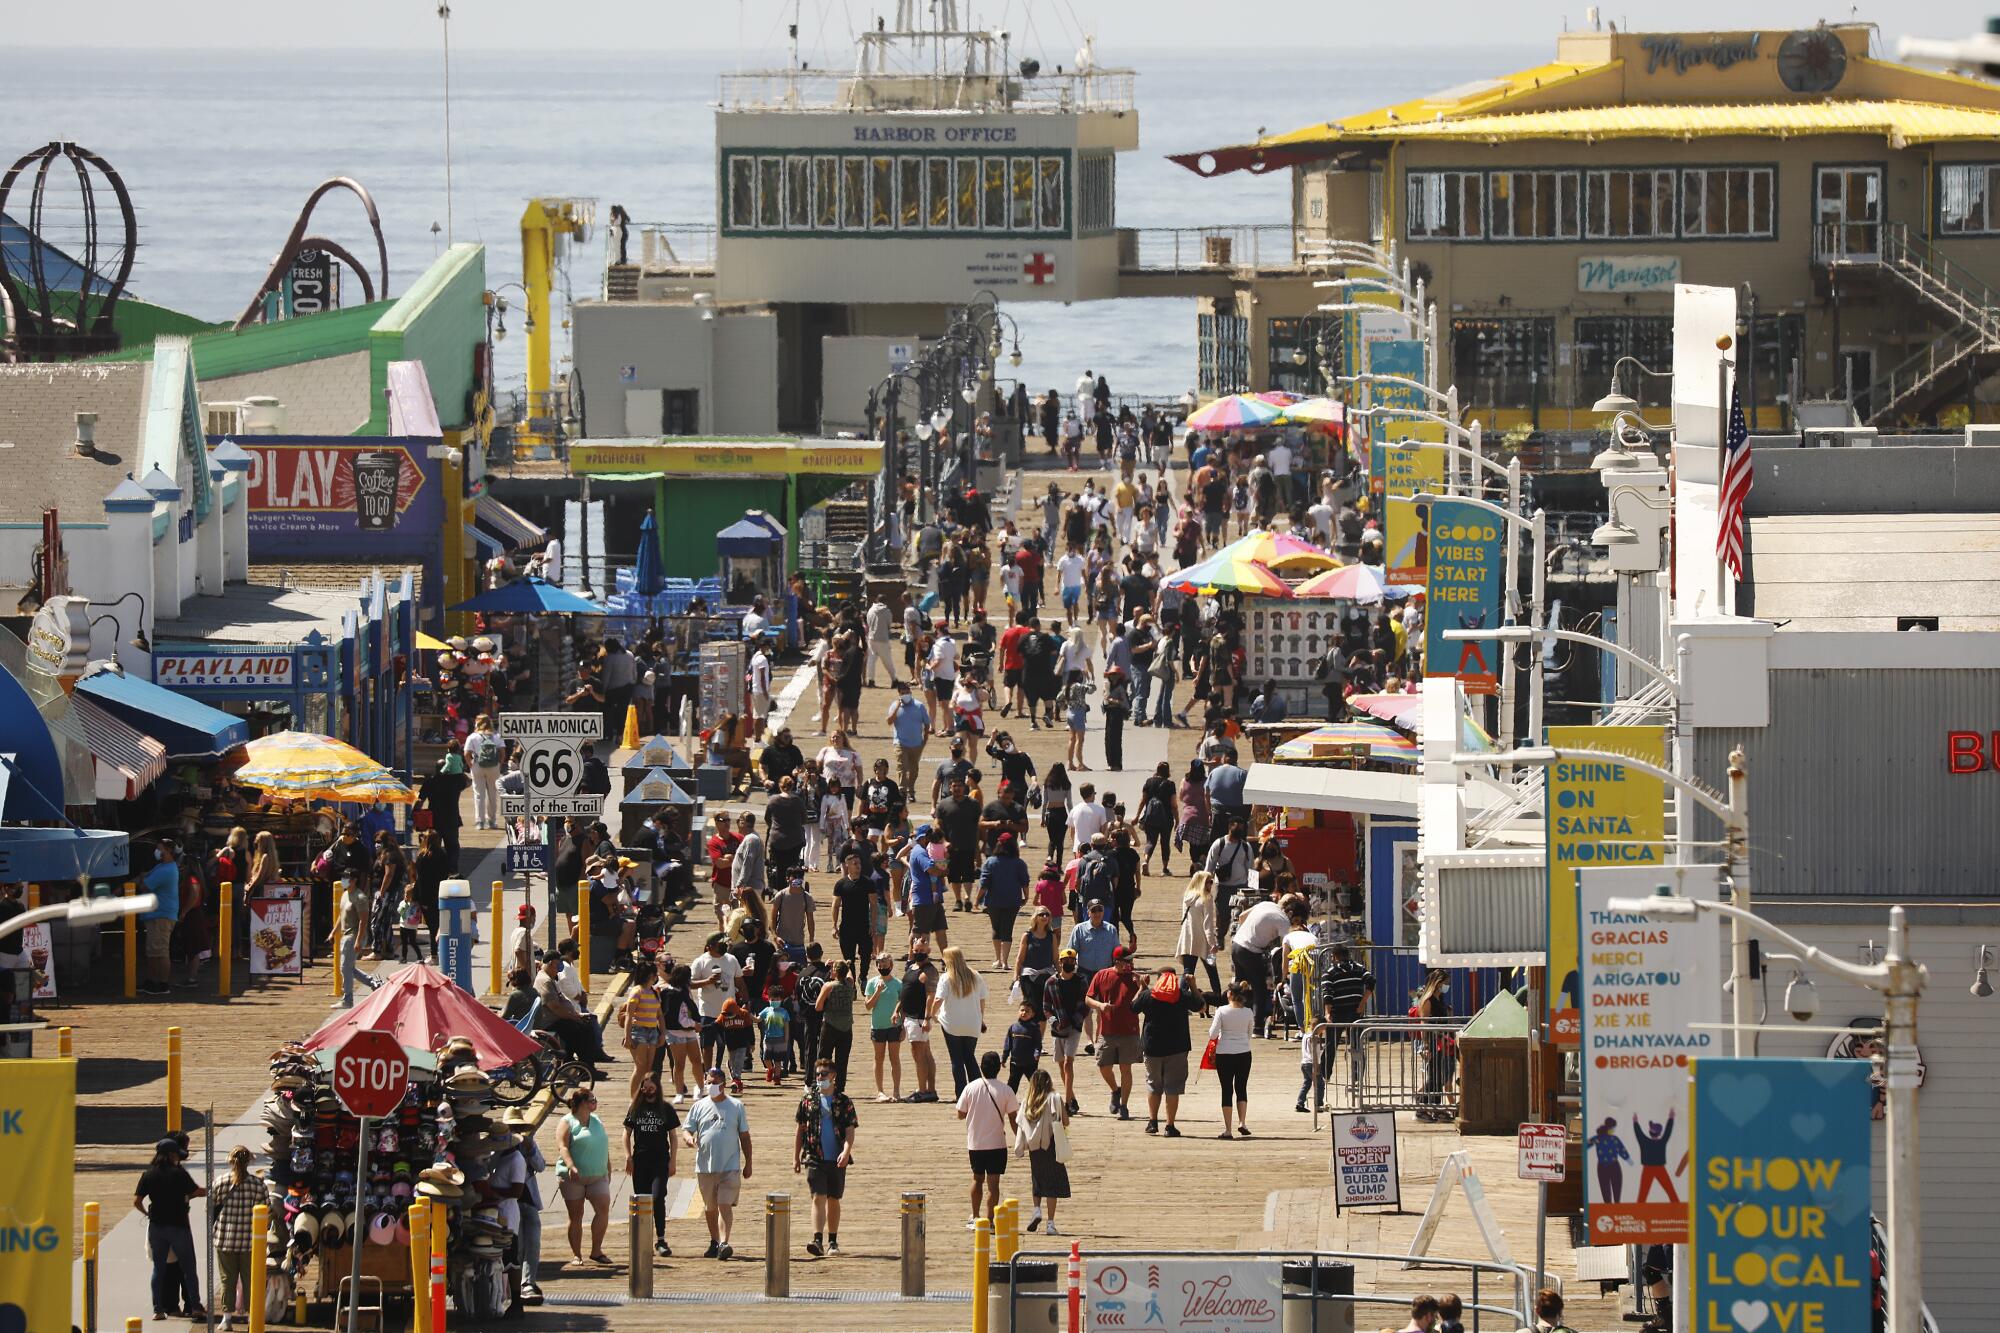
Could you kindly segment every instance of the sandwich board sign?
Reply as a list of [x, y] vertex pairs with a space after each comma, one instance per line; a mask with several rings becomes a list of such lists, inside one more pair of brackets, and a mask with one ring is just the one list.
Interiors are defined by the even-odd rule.
[[592, 818], [602, 815], [603, 794], [579, 794], [583, 773], [580, 746], [602, 738], [602, 716], [594, 713], [504, 713], [499, 716], [500, 738], [519, 742], [522, 748], [521, 769], [526, 795], [502, 797], [502, 814], [508, 817], [555, 818], [578, 816]]
[[1331, 1117], [1336, 1187], [1336, 1209], [1370, 1206], [1400, 1207], [1400, 1190], [1395, 1112], [1336, 1114]]

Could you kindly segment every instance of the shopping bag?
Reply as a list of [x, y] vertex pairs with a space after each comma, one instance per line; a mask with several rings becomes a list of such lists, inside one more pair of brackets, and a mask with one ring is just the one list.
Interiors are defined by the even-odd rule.
[[1200, 1060], [1199, 1068], [1205, 1070], [1215, 1070], [1215, 1057], [1217, 1042], [1216, 1038], [1210, 1037], [1206, 1045]]

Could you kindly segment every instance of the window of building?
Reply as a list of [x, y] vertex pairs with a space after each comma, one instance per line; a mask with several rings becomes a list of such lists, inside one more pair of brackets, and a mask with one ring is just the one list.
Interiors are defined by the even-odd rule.
[[1323, 364], [1321, 357], [1322, 332], [1328, 326], [1314, 318], [1279, 317], [1267, 319], [1268, 385], [1270, 389], [1317, 396], [1327, 393], [1327, 384], [1321, 370], [1338, 375], [1343, 340], [1337, 326], [1327, 332], [1324, 342], [1329, 364]]
[[1586, 172], [1584, 234], [1591, 239], [1673, 237], [1676, 231], [1674, 177], [1672, 169], [1623, 169]]
[[840, 224], [839, 207], [839, 159], [824, 155], [813, 158], [814, 213], [814, 229], [824, 231], [838, 230]]
[[1938, 233], [1945, 235], [1974, 235], [2000, 232], [2000, 164], [1978, 163], [1941, 164], [1937, 169]]
[[867, 159], [859, 157], [842, 158], [841, 195], [841, 225], [843, 230], [858, 231], [866, 229], [868, 224], [868, 182]]
[[1059, 157], [1043, 157], [1038, 160], [1038, 198], [1039, 226], [1042, 231], [1060, 231], [1064, 228], [1063, 159]]
[[759, 228], [776, 229], [783, 225], [783, 157], [758, 157], [758, 196], [757, 220]]
[[[1641, 365], [1655, 370], [1668, 369], [1673, 365], [1673, 316], [1615, 316], [1578, 317], [1574, 324], [1574, 357], [1576, 398], [1587, 403], [1608, 392], [1614, 369], [1621, 358], [1631, 356]], [[1639, 374], [1628, 369], [1620, 378], [1620, 387], [1644, 408], [1666, 406], [1671, 400], [1671, 379]]]
[[756, 160], [750, 157], [738, 157], [730, 159], [729, 184], [729, 222], [732, 227], [749, 229], [756, 227]]
[[1490, 238], [1496, 240], [1530, 240], [1575, 239], [1578, 235], [1578, 202], [1579, 180], [1576, 171], [1498, 171], [1491, 173], [1489, 185]]
[[1222, 314], [1199, 314], [1198, 319], [1198, 391], [1206, 397], [1247, 389], [1249, 365], [1248, 320], [1237, 316]]
[[981, 224], [980, 159], [969, 157], [954, 159], [955, 184], [954, 191], [957, 229], [963, 231], [978, 231]]
[[785, 159], [786, 201], [786, 225], [793, 229], [809, 229], [813, 223], [811, 179], [812, 159], [802, 156], [790, 156]]
[[1793, 401], [1793, 380], [1805, 351], [1804, 315], [1789, 313], [1781, 315], [1761, 315], [1756, 319], [1751, 351], [1752, 370], [1745, 387], [1746, 395], [1759, 406], [1767, 407]]
[[1688, 238], [1766, 238], [1775, 235], [1775, 169], [1768, 167], [1717, 167], [1684, 169], [1681, 174], [1681, 233]]
[[1476, 239], [1483, 236], [1485, 181], [1483, 173], [1450, 171], [1409, 172], [1406, 233], [1410, 239]]
[[1379, 248], [1384, 244], [1384, 178], [1381, 170], [1373, 169], [1368, 172], [1367, 203], [1369, 238], [1371, 244]]
[[895, 159], [890, 157], [873, 157], [869, 162], [870, 195], [869, 214], [869, 230], [886, 230], [894, 227], [895, 211]]
[[927, 189], [928, 223], [931, 230], [938, 231], [950, 230], [953, 225], [953, 193], [951, 169], [951, 159], [942, 157], [927, 158]]
[[1111, 230], [1115, 225], [1115, 161], [1111, 154], [1093, 154], [1079, 158], [1077, 216], [1078, 230], [1087, 233], [1100, 233]]
[[896, 215], [899, 229], [906, 230], [922, 229], [925, 221], [924, 202], [925, 163], [923, 159], [915, 156], [897, 158], [898, 203]]
[[1553, 381], [1554, 318], [1541, 316], [1475, 317], [1453, 319], [1451, 331], [1453, 377], [1466, 407], [1532, 409], [1546, 401]]
[[989, 231], [1004, 231], [1008, 228], [1010, 215], [1007, 172], [1007, 159], [1000, 157], [988, 157], [983, 160], [983, 191], [984, 195], [983, 228]]

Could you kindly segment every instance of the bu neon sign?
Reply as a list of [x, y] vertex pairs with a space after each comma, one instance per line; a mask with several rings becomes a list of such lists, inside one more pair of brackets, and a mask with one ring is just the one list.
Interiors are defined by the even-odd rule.
[[1990, 732], [1952, 730], [1948, 734], [1947, 746], [1948, 772], [1953, 775], [1964, 775], [2000, 768], [2000, 729]]

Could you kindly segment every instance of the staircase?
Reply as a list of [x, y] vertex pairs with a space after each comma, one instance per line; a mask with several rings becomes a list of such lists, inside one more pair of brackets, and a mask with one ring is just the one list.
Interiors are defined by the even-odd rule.
[[[1879, 426], [1892, 423], [1907, 414], [1924, 415], [1963, 392], [1967, 377], [1977, 378], [2000, 365], [2000, 294], [1914, 237], [1903, 223], [1868, 229], [1827, 223], [1819, 228], [1817, 254], [1830, 271], [1863, 272], [1883, 275], [1912, 293], [1947, 326], [1935, 340], [1886, 372], [1865, 390], [1865, 422]], [[1850, 240], [1880, 232], [1872, 253], [1850, 252]]]

